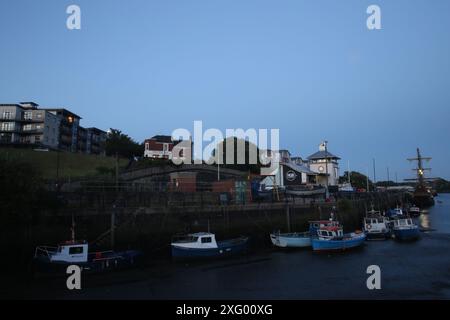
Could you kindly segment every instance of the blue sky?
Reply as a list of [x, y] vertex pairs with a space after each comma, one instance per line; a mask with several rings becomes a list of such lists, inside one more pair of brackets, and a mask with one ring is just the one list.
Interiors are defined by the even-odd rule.
[[[372, 172], [372, 157], [377, 161], [377, 179], [386, 179], [386, 167], [390, 167], [391, 177], [397, 172], [399, 179], [410, 176], [412, 166], [404, 159], [414, 155], [416, 146], [432, 158], [433, 175], [450, 179], [450, 125], [450, 94], [448, 78], [450, 74], [450, 0], [343, 1], [257, 0], [94, 0], [41, 0], [1, 0], [0, 8], [0, 102], [34, 101], [43, 106], [63, 106], [82, 116], [82, 125], [119, 128], [139, 141], [156, 134], [170, 134], [175, 127], [193, 130], [193, 120], [202, 120], [205, 128], [280, 128], [281, 147], [304, 157], [316, 151], [321, 140], [328, 139], [330, 151], [342, 157], [341, 170], [347, 169], [347, 160], [353, 170]], [[80, 5], [82, 13], [82, 30], [66, 30], [66, 7], [71, 4]], [[371, 4], [379, 4], [382, 14], [382, 30], [369, 31], [366, 26], [366, 8]]]

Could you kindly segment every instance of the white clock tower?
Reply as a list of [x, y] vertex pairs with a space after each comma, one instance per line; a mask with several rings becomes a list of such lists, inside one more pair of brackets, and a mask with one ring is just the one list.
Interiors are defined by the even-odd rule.
[[318, 173], [317, 179], [317, 183], [326, 186], [334, 186], [338, 185], [339, 173], [339, 166], [338, 161], [340, 158], [334, 155], [329, 152], [327, 147], [328, 141], [323, 141], [319, 146], [319, 151], [311, 155], [307, 158], [308, 160], [310, 170]]

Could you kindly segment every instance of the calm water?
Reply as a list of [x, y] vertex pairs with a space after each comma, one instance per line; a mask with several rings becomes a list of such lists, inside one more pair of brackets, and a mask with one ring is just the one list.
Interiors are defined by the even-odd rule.
[[[233, 260], [188, 264], [168, 264], [167, 262], [142, 269], [83, 278], [83, 290], [76, 292], [65, 290], [65, 279], [42, 279], [35, 281], [21, 293], [23, 297], [31, 298], [106, 299], [296, 299], [450, 299], [450, 194], [438, 196], [436, 204], [427, 215], [423, 215], [416, 220], [422, 227], [434, 230], [422, 233], [422, 239], [412, 243], [399, 243], [392, 240], [367, 242], [364, 247], [350, 252], [329, 255], [313, 253], [309, 250], [291, 251], [282, 251], [274, 249], [262, 254], [254, 254]], [[381, 290], [368, 290], [366, 286], [366, 267], [376, 264], [381, 268]]]

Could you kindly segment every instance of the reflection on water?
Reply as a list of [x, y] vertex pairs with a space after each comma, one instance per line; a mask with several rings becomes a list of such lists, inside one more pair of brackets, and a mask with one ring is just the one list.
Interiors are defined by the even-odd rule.
[[430, 222], [429, 215], [427, 214], [421, 214], [419, 217], [419, 223], [421, 228], [425, 229], [429, 229], [431, 227]]
[[429, 214], [422, 214], [419, 218], [419, 222], [421, 227], [425, 228], [426, 226], [431, 227], [437, 232], [446, 233], [450, 233], [450, 194], [439, 194], [439, 196], [435, 199], [436, 201], [435, 205], [427, 209]]

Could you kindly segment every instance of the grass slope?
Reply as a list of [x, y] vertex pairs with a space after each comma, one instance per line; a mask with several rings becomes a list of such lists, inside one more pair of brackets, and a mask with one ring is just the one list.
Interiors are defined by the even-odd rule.
[[[111, 169], [115, 169], [115, 158], [111, 157], [64, 152], [59, 152], [59, 177], [64, 179], [71, 178], [78, 178], [98, 174], [97, 168], [101, 167]], [[0, 148], [0, 156], [9, 159], [15, 160], [16, 159], [29, 163], [34, 167], [47, 179], [56, 179], [57, 169], [57, 152], [53, 151], [37, 151], [30, 149]], [[124, 166], [129, 162], [125, 159], [119, 159], [119, 167]]]

